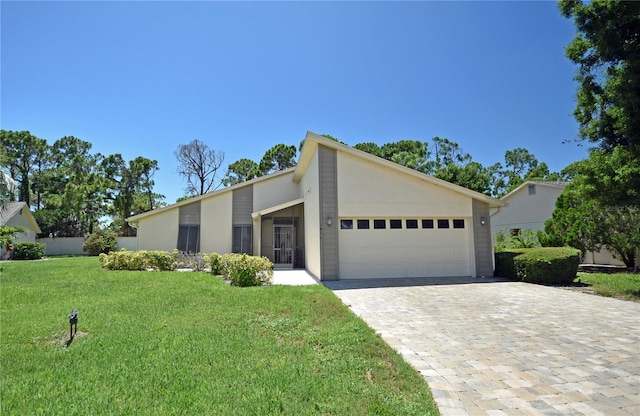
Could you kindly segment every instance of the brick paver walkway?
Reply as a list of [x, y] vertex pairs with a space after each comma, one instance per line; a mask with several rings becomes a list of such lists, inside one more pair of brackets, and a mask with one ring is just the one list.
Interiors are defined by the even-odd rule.
[[460, 279], [454, 285], [448, 279], [404, 279], [400, 280], [324, 282], [346, 304], [421, 373], [429, 385], [442, 415], [640, 415], [640, 303], [617, 300], [562, 289], [494, 279]]

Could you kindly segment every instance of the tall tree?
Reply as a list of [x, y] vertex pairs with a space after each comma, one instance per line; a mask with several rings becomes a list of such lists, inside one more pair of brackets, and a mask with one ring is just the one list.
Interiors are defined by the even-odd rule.
[[448, 139], [436, 136], [432, 140], [434, 149], [433, 154], [434, 158], [433, 159], [435, 163], [432, 167], [433, 171], [451, 164], [460, 165], [470, 162], [472, 158], [469, 154], [463, 151], [459, 144]]
[[400, 140], [400, 141], [388, 143], [380, 147], [379, 156], [409, 168], [424, 172], [427, 168], [427, 161], [430, 154], [428, 147], [428, 143], [414, 140]]
[[380, 147], [376, 143], [372, 142], [362, 142], [364, 143], [359, 143], [353, 146], [354, 148], [365, 152], [379, 157], [382, 157], [382, 151]]
[[125, 220], [130, 216], [139, 213], [134, 210], [136, 199], [141, 196], [145, 199], [152, 193], [153, 181], [148, 180], [157, 169], [157, 161], [148, 159], [143, 157], [138, 157], [126, 163], [121, 154], [115, 154], [107, 157], [102, 161], [102, 165], [107, 183], [106, 190], [106, 199], [111, 200], [111, 213], [118, 222], [122, 224], [122, 235], [126, 236], [135, 235], [135, 232]]
[[635, 268], [635, 257], [640, 249], [640, 208], [632, 205], [618, 206], [605, 206], [598, 200], [585, 197], [584, 183], [574, 182], [569, 185], [556, 201], [556, 208], [552, 214], [552, 218], [545, 223], [545, 233], [541, 236], [541, 243], [546, 246], [571, 246], [579, 249], [584, 253], [588, 251], [597, 251], [604, 247], [608, 249], [613, 255], [623, 261], [628, 268]]
[[565, 179], [565, 176], [557, 172], [551, 172], [545, 162], [540, 163], [536, 157], [525, 148], [516, 148], [511, 150], [506, 150], [504, 158], [504, 165], [499, 162], [487, 168], [491, 177], [491, 195], [498, 198], [503, 196], [515, 189], [527, 180], [560, 180]]
[[296, 147], [292, 145], [288, 146], [284, 144], [277, 144], [266, 151], [259, 164], [259, 167], [262, 175], [265, 175], [286, 169], [295, 166], [296, 164], [295, 158], [297, 153]]
[[637, 149], [640, 145], [640, 2], [609, 0], [594, 0], [587, 2], [576, 0], [561, 0], [558, 5], [562, 15], [568, 18], [573, 18], [577, 31], [576, 35], [566, 50], [566, 56], [578, 66], [575, 78], [579, 85], [577, 96], [577, 104], [574, 114], [580, 125], [578, 137], [601, 145], [602, 149], [612, 149], [617, 146], [633, 146]]
[[229, 186], [244, 182], [262, 175], [262, 173], [258, 164], [250, 159], [243, 158], [229, 165], [227, 173], [223, 179], [222, 182], [224, 186]]
[[572, 177], [573, 181], [582, 193], [583, 198], [593, 199], [606, 206], [616, 206], [631, 205], [640, 206], [640, 161], [635, 153], [628, 147], [618, 146], [609, 152], [601, 149], [591, 149], [587, 159], [569, 165], [563, 172]]
[[27, 131], [10, 131], [0, 130], [0, 145], [5, 151], [3, 156], [2, 165], [7, 167], [10, 175], [13, 180], [18, 183], [19, 196], [19, 200], [31, 205], [31, 175], [38, 162], [44, 156], [47, 146], [46, 141], [36, 137]]
[[103, 157], [99, 154], [91, 154], [92, 144], [72, 136], [67, 136], [58, 140], [50, 147], [47, 157], [47, 168], [35, 174], [38, 191], [38, 198], [42, 192], [42, 206], [34, 213], [44, 234], [53, 234], [59, 236], [82, 236], [93, 231], [93, 227], [97, 221], [104, 213], [100, 196], [102, 192], [103, 180], [98, 168]]
[[478, 192], [486, 194], [490, 194], [491, 176], [490, 170], [484, 167], [479, 162], [471, 161], [463, 165], [451, 163], [447, 166], [442, 167], [437, 170], [433, 176]]
[[217, 177], [218, 172], [224, 161], [224, 152], [217, 151], [211, 148], [206, 144], [196, 138], [187, 144], [180, 144], [174, 153], [179, 163], [178, 173], [187, 180], [187, 186], [185, 190], [189, 195], [202, 195], [210, 191], [218, 188], [222, 182]]

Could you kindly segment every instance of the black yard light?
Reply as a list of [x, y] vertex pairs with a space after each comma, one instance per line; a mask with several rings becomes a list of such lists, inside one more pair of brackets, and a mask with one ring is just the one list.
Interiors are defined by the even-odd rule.
[[[68, 317], [69, 318], [70, 328], [70, 341], [73, 340], [74, 336], [77, 332], [78, 314], [78, 310], [74, 309]], [[75, 327], [75, 332], [74, 329], [74, 325]]]

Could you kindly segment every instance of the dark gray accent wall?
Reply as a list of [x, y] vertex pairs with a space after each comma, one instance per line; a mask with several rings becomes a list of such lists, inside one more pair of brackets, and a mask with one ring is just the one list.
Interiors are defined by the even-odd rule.
[[201, 207], [200, 201], [179, 207], [179, 225], [200, 225], [200, 217]]
[[238, 189], [233, 190], [232, 201], [232, 225], [245, 225], [252, 224], [252, 219], [251, 214], [253, 211], [253, 185], [249, 185]]
[[[335, 149], [331, 149], [320, 144], [318, 148], [319, 182], [320, 218], [320, 244], [321, 280], [338, 280], [339, 276], [338, 263], [338, 256], [339, 252], [338, 243], [338, 231], [339, 227], [338, 214], [337, 179], [337, 153]], [[331, 218], [332, 224], [327, 226], [327, 218]]]
[[[491, 229], [489, 210], [489, 204], [479, 201], [473, 200], [472, 204], [474, 245], [475, 250], [476, 272], [476, 276], [492, 277], [494, 272], [493, 265], [493, 257]], [[483, 226], [481, 222], [483, 218], [485, 222]]]

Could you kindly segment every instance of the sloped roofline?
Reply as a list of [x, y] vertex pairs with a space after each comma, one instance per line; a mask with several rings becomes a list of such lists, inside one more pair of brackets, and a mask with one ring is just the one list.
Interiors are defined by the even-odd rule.
[[435, 185], [489, 204], [490, 208], [502, 207], [507, 205], [500, 200], [489, 196], [449, 182], [398, 164], [338, 142], [324, 137], [312, 132], [308, 131], [304, 143], [298, 163], [295, 170], [294, 181], [299, 182], [306, 171], [318, 145], [322, 145], [371, 162], [392, 170], [394, 170], [418, 179]]
[[524, 188], [530, 185], [539, 185], [557, 189], [563, 189], [570, 183], [566, 181], [549, 181], [531, 180], [527, 180], [519, 186], [507, 194], [500, 198], [501, 201], [507, 201], [514, 195], [520, 192]]
[[23, 215], [25, 215], [27, 219], [36, 233], [37, 234], [42, 232], [33, 215], [25, 202], [9, 202], [4, 208], [3, 210], [0, 210], [0, 225], [4, 225], [19, 212], [22, 211]]
[[223, 194], [244, 187], [280, 176], [288, 174], [294, 171], [295, 167], [292, 167], [287, 169], [253, 179], [218, 190], [201, 195], [192, 197], [188, 199], [160, 208], [150, 211], [132, 216], [126, 219], [129, 222], [135, 222], [143, 218], [161, 213], [181, 206], [186, 205]]
[[293, 172], [293, 182], [299, 182], [306, 171], [318, 145], [322, 145], [346, 153], [424, 181], [450, 190], [489, 204], [490, 208], [503, 207], [506, 203], [492, 197], [434, 177], [351, 147], [309, 131], [306, 134], [304, 144], [297, 165], [288, 169], [260, 177], [225, 188], [187, 199], [158, 209], [132, 216], [126, 219], [128, 223], [134, 223], [145, 217], [156, 215], [175, 208], [209, 198], [247, 186]]

